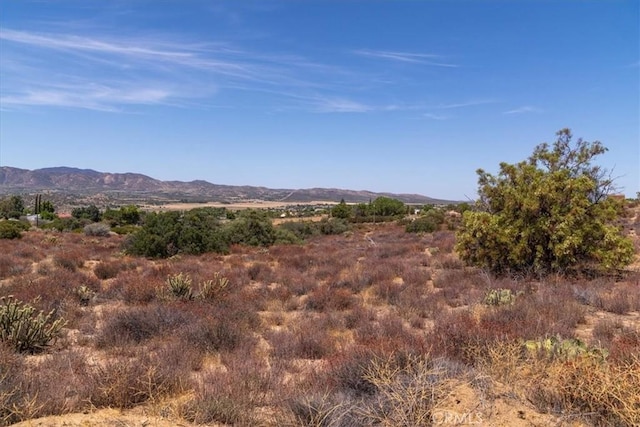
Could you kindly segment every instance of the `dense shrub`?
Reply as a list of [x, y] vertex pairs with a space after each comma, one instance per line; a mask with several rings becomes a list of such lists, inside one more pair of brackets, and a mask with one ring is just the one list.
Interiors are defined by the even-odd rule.
[[0, 239], [14, 239], [22, 237], [22, 231], [29, 229], [29, 225], [21, 221], [16, 221], [0, 220]]
[[158, 399], [183, 390], [184, 376], [189, 372], [185, 369], [176, 369], [175, 364], [167, 366], [165, 361], [160, 357], [140, 351], [136, 358], [110, 360], [98, 366], [92, 374], [90, 379], [95, 385], [89, 400], [94, 407], [113, 407], [122, 409], [129, 408], [141, 403], [154, 399]]
[[409, 222], [406, 226], [406, 231], [408, 232], [421, 233], [419, 232], [426, 233], [430, 233], [436, 231], [439, 227], [439, 225], [429, 218], [425, 217], [421, 217]]
[[319, 234], [319, 230], [315, 222], [309, 221], [288, 221], [279, 225], [276, 229], [287, 231], [293, 233], [299, 240], [304, 240], [315, 235]]
[[172, 307], [161, 305], [149, 305], [140, 307], [133, 307], [115, 311], [109, 314], [100, 332], [96, 338], [96, 343], [99, 348], [105, 348], [130, 344], [138, 344], [160, 335], [169, 333], [186, 324], [195, 320], [192, 316]]
[[349, 224], [346, 220], [338, 218], [332, 218], [328, 219], [324, 219], [319, 222], [319, 229], [321, 234], [326, 235], [337, 235], [342, 234], [350, 230]]
[[572, 133], [567, 129], [557, 132], [558, 138], [551, 149], [546, 143], [538, 146], [529, 160], [514, 164], [501, 163], [497, 177], [479, 169], [479, 192], [478, 212], [465, 211], [462, 227], [458, 233], [457, 248], [461, 258], [470, 264], [498, 273], [512, 272], [541, 274], [564, 273], [573, 268], [608, 269], [620, 268], [632, 262], [634, 248], [630, 240], [622, 235], [614, 221], [621, 215], [622, 204], [607, 195], [612, 190], [612, 181], [600, 167], [592, 165], [592, 159], [606, 151], [600, 142], [590, 143], [579, 139], [575, 147], [571, 146]]
[[119, 272], [125, 268], [125, 265], [120, 261], [113, 261], [105, 262], [103, 261], [96, 265], [93, 270], [95, 275], [100, 279], [104, 280], [113, 278], [117, 276]]
[[107, 224], [101, 223], [93, 223], [85, 226], [84, 231], [85, 235], [90, 236], [95, 236], [104, 237], [109, 236], [110, 232], [110, 228]]
[[21, 196], [13, 195], [0, 199], [0, 218], [8, 219], [13, 218], [17, 219], [24, 214], [25, 208], [24, 202]]
[[42, 227], [44, 229], [53, 229], [59, 231], [66, 231], [83, 230], [84, 226], [88, 225], [91, 221], [87, 219], [79, 219], [74, 217], [66, 218], [61, 218], [57, 217], [53, 221], [43, 224]]
[[351, 206], [347, 205], [344, 199], [341, 199], [340, 203], [335, 206], [331, 209], [331, 216], [335, 218], [348, 219], [352, 216], [352, 210]]
[[234, 244], [243, 244], [253, 246], [269, 246], [275, 243], [276, 239], [276, 232], [271, 220], [264, 211], [254, 210], [249, 210], [241, 213], [237, 219], [229, 223], [225, 228], [225, 235], [229, 243]]
[[71, 214], [73, 218], [79, 219], [83, 219], [88, 220], [92, 222], [97, 222], [101, 220], [102, 216], [101, 212], [96, 206], [92, 204], [92, 205], [85, 207], [73, 208]]
[[201, 208], [183, 212], [151, 213], [145, 216], [144, 223], [140, 229], [131, 235], [125, 248], [129, 253], [154, 258], [163, 258], [175, 255], [179, 253], [196, 254], [207, 252], [227, 252], [228, 244], [219, 221], [217, 211], [213, 209]]
[[120, 226], [135, 225], [139, 223], [143, 216], [137, 206], [131, 205], [121, 207], [117, 210], [107, 208], [103, 215], [103, 219], [109, 222], [112, 227]]
[[123, 225], [121, 226], [116, 226], [111, 229], [114, 232], [120, 235], [126, 235], [131, 234], [138, 230], [139, 228], [138, 226], [134, 225]]

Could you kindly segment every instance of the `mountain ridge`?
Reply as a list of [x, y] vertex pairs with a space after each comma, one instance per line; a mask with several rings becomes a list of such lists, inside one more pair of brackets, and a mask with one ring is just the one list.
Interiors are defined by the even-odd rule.
[[0, 170], [0, 195], [18, 191], [27, 192], [36, 192], [51, 191], [69, 194], [108, 193], [123, 193], [139, 196], [143, 195], [184, 200], [232, 202], [251, 200], [280, 201], [289, 203], [319, 201], [337, 202], [342, 199], [351, 203], [366, 202], [380, 196], [392, 197], [407, 203], [425, 204], [450, 203], [454, 201], [437, 199], [418, 194], [400, 194], [362, 190], [353, 190], [333, 188], [275, 189], [259, 186], [214, 184], [201, 179], [190, 181], [163, 181], [138, 173], [113, 173], [63, 166], [42, 168], [33, 170], [2, 166]]

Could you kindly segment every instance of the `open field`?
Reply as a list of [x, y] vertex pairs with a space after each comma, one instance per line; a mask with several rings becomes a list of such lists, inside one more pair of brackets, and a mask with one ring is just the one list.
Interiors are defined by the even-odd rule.
[[[632, 425], [640, 423], [640, 275], [632, 272], [623, 277], [530, 280], [522, 278], [495, 278], [480, 270], [464, 267], [453, 251], [455, 239], [451, 231], [412, 235], [394, 223], [361, 225], [340, 236], [316, 236], [303, 245], [278, 245], [267, 248], [234, 247], [229, 255], [178, 256], [165, 260], [151, 260], [122, 254], [123, 236], [93, 237], [72, 233], [29, 231], [19, 240], [0, 240], [0, 295], [9, 295], [66, 319], [63, 337], [42, 354], [18, 354], [0, 347], [0, 425], [41, 426], [137, 425], [344, 426], [482, 425], [487, 426]], [[190, 291], [179, 296], [169, 288], [168, 278], [181, 278]], [[509, 295], [505, 301], [490, 296]]]

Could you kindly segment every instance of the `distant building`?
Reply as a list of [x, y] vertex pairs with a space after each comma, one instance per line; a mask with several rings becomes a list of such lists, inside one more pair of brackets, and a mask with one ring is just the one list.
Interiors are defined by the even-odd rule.
[[620, 201], [624, 201], [626, 200], [626, 196], [623, 194], [611, 194], [607, 196], [609, 198]]
[[35, 223], [34, 224], [41, 220], [39, 213], [38, 215], [33, 214], [31, 215], [26, 215], [25, 219], [31, 223]]

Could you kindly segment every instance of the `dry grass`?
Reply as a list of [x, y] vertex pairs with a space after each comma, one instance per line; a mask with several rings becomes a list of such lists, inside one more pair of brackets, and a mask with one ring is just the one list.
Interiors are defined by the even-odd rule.
[[[18, 242], [0, 242], [0, 291], [68, 319], [66, 336], [46, 353], [35, 356], [20, 355], [0, 346], [0, 426], [51, 414], [64, 414], [104, 408], [169, 408], [176, 423], [223, 423], [234, 425], [359, 426], [375, 425], [402, 426], [443, 424], [442, 414], [470, 407], [457, 421], [486, 419], [497, 425], [520, 425], [518, 417], [498, 421], [492, 405], [504, 397], [506, 387], [511, 405], [537, 413], [538, 425], [555, 425], [577, 421], [593, 426], [639, 424], [640, 326], [634, 313], [640, 310], [637, 275], [620, 279], [567, 280], [553, 277], [543, 282], [496, 278], [462, 266], [453, 251], [455, 237], [449, 230], [423, 235], [405, 233], [399, 224], [358, 225], [352, 232], [339, 236], [316, 236], [303, 246], [280, 245], [265, 249], [234, 246], [228, 255], [181, 256], [160, 262], [121, 255], [121, 236], [91, 237], [68, 233], [29, 232]], [[523, 343], [552, 337], [575, 338], [578, 332], [589, 345], [606, 350], [606, 357], [563, 357], [559, 351], [528, 353]], [[163, 290], [168, 277], [181, 274], [191, 278], [192, 298], [168, 298]], [[509, 289], [516, 297], [512, 303], [488, 307], [482, 300], [490, 289]], [[452, 394], [461, 387], [471, 390], [469, 401], [458, 404]], [[224, 277], [224, 287], [214, 287]]]

